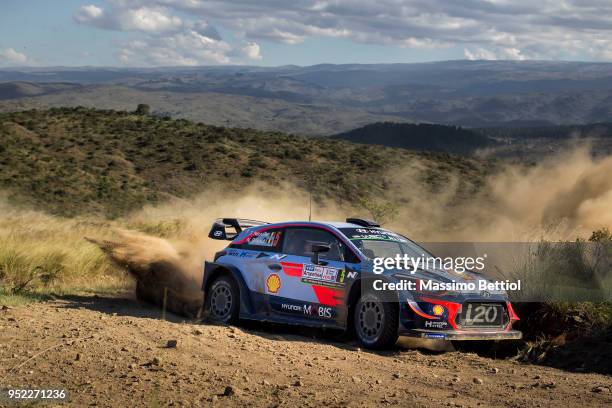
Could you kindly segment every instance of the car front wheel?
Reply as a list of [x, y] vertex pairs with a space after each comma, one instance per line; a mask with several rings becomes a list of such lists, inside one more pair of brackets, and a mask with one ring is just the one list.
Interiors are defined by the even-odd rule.
[[383, 301], [375, 294], [370, 293], [362, 295], [356, 305], [354, 312], [354, 326], [357, 337], [363, 346], [367, 348], [378, 349], [388, 348], [394, 345], [398, 337], [398, 312], [396, 303]]
[[239, 290], [234, 280], [227, 276], [222, 276], [214, 280], [206, 292], [205, 309], [208, 319], [213, 322], [229, 324], [237, 322], [239, 311]]

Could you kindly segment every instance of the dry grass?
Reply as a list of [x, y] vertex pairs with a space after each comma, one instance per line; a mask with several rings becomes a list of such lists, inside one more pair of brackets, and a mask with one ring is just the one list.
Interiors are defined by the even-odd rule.
[[4, 208], [0, 217], [0, 304], [16, 304], [28, 299], [36, 299], [48, 294], [65, 294], [85, 291], [92, 292], [105, 292], [121, 290], [131, 286], [131, 282], [123, 270], [109, 262], [104, 254], [95, 246], [83, 239], [89, 235], [103, 237], [111, 233], [113, 226], [110, 222], [79, 218], [69, 219], [54, 217], [35, 212], [13, 210]]

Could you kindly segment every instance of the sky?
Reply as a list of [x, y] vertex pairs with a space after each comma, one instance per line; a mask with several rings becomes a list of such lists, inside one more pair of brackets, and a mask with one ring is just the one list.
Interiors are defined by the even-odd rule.
[[612, 0], [245, 0], [0, 0], [0, 67], [21, 66], [112, 66], [139, 67], [241, 64], [267, 66], [331, 63], [397, 63], [463, 59], [478, 60], [541, 60], [612, 61]]

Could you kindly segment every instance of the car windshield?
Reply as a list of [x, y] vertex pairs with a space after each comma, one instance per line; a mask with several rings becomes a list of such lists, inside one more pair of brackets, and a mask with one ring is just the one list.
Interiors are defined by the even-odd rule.
[[365, 256], [371, 259], [376, 258], [383, 258], [407, 255], [414, 258], [423, 257], [434, 257], [429, 252], [412, 241], [401, 235], [387, 230], [370, 228], [340, 228], [343, 233]]

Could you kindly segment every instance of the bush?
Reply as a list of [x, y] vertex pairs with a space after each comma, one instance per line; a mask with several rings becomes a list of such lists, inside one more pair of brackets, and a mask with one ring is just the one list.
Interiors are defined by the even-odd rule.
[[135, 112], [138, 115], [148, 116], [150, 113], [150, 106], [147, 104], [138, 104], [137, 108]]

